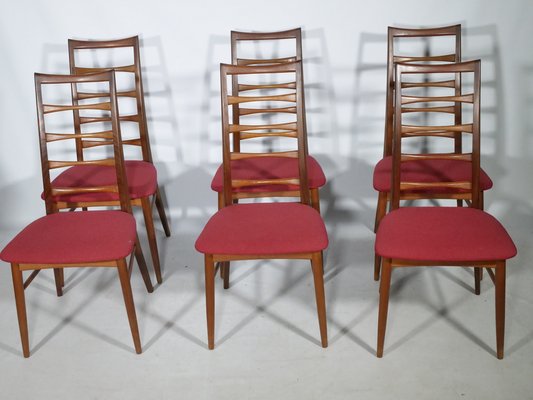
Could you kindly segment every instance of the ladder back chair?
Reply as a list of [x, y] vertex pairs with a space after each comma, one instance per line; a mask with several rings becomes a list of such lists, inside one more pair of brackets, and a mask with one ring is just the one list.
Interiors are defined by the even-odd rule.
[[[138, 126], [138, 135], [123, 140], [123, 145], [138, 146], [142, 154], [142, 160], [126, 160], [125, 165], [132, 205], [142, 207], [144, 220], [154, 268], [158, 284], [162, 282], [162, 276], [155, 229], [154, 224], [151, 198], [153, 197], [166, 237], [170, 236], [170, 230], [157, 180], [157, 172], [152, 160], [143, 91], [139, 45], [139, 40], [136, 36], [126, 39], [102, 41], [68, 40], [70, 69], [71, 74], [84, 74], [113, 69], [117, 75], [121, 74], [133, 77], [134, 87], [126, 90], [119, 88], [116, 93], [119, 99], [134, 99], [136, 112], [130, 116], [119, 110], [119, 120], [122, 125], [134, 123]], [[76, 166], [67, 170], [53, 181], [52, 185], [65, 186], [95, 186], [108, 184], [114, 178], [112, 174], [98, 166]], [[57, 196], [58, 208], [75, 208], [118, 204], [118, 199], [116, 195], [97, 193], [86, 193], [82, 194], [70, 194]], [[82, 53], [102, 51], [108, 49], [124, 49], [133, 60], [131, 65], [118, 65], [111, 63], [102, 67], [93, 66], [80, 66], [78, 59]], [[75, 109], [74, 118], [76, 133], [80, 134], [86, 128], [106, 120], [99, 117], [81, 117]], [[76, 140], [78, 160], [83, 160], [87, 149], [103, 145], [91, 138], [81, 137]], [[95, 96], [91, 93], [86, 93], [73, 86], [73, 95], [75, 103]]]
[[[386, 213], [390, 200], [391, 185], [392, 155], [393, 148], [392, 143], [395, 103], [394, 84], [394, 69], [396, 63], [422, 63], [426, 64], [455, 63], [461, 61], [461, 25], [454, 25], [445, 27], [417, 29], [409, 29], [389, 27], [387, 42], [387, 77], [384, 149], [383, 157], [374, 168], [373, 181], [374, 189], [379, 192], [376, 210], [375, 231], [377, 231], [380, 221]], [[413, 175], [416, 179], [423, 175], [425, 180], [438, 182], [442, 174], [452, 181], [461, 181], [468, 172], [467, 164], [451, 159], [444, 160], [438, 159], [427, 159], [417, 160], [401, 166], [405, 169], [404, 174]], [[423, 92], [437, 88], [451, 88], [457, 96], [461, 89], [461, 82], [458, 74], [440, 82], [430, 82], [426, 78], [417, 83], [410, 83], [411, 87]], [[401, 194], [412, 199], [444, 199], [450, 197], [450, 190], [443, 190], [440, 186], [422, 191], [406, 191]], [[439, 38], [449, 38], [453, 43], [453, 51], [447, 50], [445, 54], [432, 54], [431, 41]], [[400, 49], [400, 43], [409, 44], [410, 40], [423, 40], [423, 48], [421, 52], [410, 50], [416, 54], [407, 55], [405, 50]], [[480, 196], [483, 200], [483, 191], [492, 188], [492, 181], [485, 172], [481, 170]], [[448, 113], [454, 116], [455, 123], [459, 124], [462, 117], [461, 104], [456, 103], [448, 109]], [[449, 136], [454, 144], [454, 151], [460, 153], [462, 149], [461, 135], [457, 133]], [[374, 271], [374, 279], [379, 281], [380, 265], [380, 259], [376, 256]], [[458, 206], [462, 205], [462, 200], [458, 200]]]
[[[276, 32], [245, 32], [231, 31], [231, 57], [233, 65], [246, 66], [260, 66], [291, 63], [302, 60], [302, 37], [300, 28]], [[265, 158], [251, 159], [234, 163], [232, 167], [238, 175], [247, 176], [251, 179], [262, 178], [261, 171], [267, 171], [281, 178], [293, 175], [297, 170], [298, 166], [294, 159], [283, 157]], [[260, 58], [244, 58], [239, 55], [239, 44], [255, 42], [280, 41], [294, 41], [294, 55], [286, 57]], [[307, 155], [308, 180], [312, 206], [320, 212], [319, 188], [325, 185], [326, 178], [320, 165], [314, 157]], [[211, 184], [212, 189], [218, 193], [219, 209], [223, 204], [223, 169], [220, 165]], [[234, 74], [231, 85], [233, 95], [238, 97], [240, 92], [244, 92], [254, 89], [260, 89], [265, 85], [260, 83], [251, 83], [240, 87]], [[232, 104], [232, 123], [238, 125], [241, 118], [255, 111], [242, 107], [240, 103]], [[264, 197], [267, 192], [276, 192], [276, 186], [265, 188], [266, 193], [260, 193], [258, 188], [244, 188], [240, 189], [242, 198]], [[240, 151], [241, 136], [237, 131], [233, 136], [233, 148], [236, 152]], [[304, 119], [304, 135], [307, 142], [306, 123]]]
[[[275, 259], [302, 259], [311, 261], [322, 346], [327, 347], [326, 309], [324, 292], [322, 251], [329, 244], [324, 223], [318, 211], [311, 207], [307, 173], [303, 99], [302, 65], [299, 61], [294, 63], [254, 66], [221, 65], [221, 87], [223, 151], [224, 205], [207, 223], [194, 245], [205, 257], [206, 305], [209, 349], [214, 349], [214, 291], [215, 263], [227, 263], [239, 260]], [[240, 174], [232, 167], [232, 163], [251, 161], [251, 166], [258, 166], [252, 161], [262, 158], [267, 160], [280, 157], [291, 158], [298, 165], [291, 176], [280, 177], [267, 169], [257, 178]], [[280, 138], [286, 141], [281, 151], [257, 151], [255, 147], [250, 147], [251, 151], [236, 151], [232, 148], [231, 135], [240, 134], [240, 141], [250, 142], [254, 139]], [[244, 79], [252, 75], [278, 76], [278, 82], [262, 88], [253, 87], [243, 95], [246, 83], [239, 81], [240, 91], [238, 95], [228, 92], [228, 78], [234, 76]], [[259, 192], [267, 194], [267, 199], [271, 196], [270, 189], [274, 184], [278, 187], [274, 196], [289, 196], [297, 198], [299, 202], [260, 202], [235, 204], [235, 200], [243, 198], [242, 188], [260, 188]], [[230, 117], [234, 104], [246, 104], [248, 110], [252, 110], [246, 121], [240, 120], [238, 124]], [[265, 124], [256, 114], [268, 113], [273, 116], [271, 123]], [[225, 273], [225, 288], [230, 274]]]
[[[375, 251], [383, 260], [379, 305], [377, 355], [382, 358], [383, 352], [392, 269], [398, 267], [441, 266], [463, 266], [474, 267], [476, 295], [480, 292], [481, 268], [486, 268], [495, 284], [497, 358], [502, 359], [504, 354], [505, 282], [506, 260], [516, 255], [516, 247], [503, 226], [492, 216], [481, 209], [480, 172], [480, 60], [444, 65], [396, 64], [394, 133], [391, 211], [381, 221], [376, 236]], [[412, 82], [430, 74], [433, 80], [449, 74], [469, 75], [473, 80], [473, 91], [469, 93], [461, 92], [449, 96], [435, 93], [418, 96], [412, 94]], [[405, 172], [404, 165], [417, 160], [452, 160], [466, 164], [470, 172], [464, 175], [461, 180], [451, 180], [444, 176], [438, 181], [426, 179], [425, 175], [414, 175]], [[470, 147], [468, 151], [444, 153], [407, 153], [404, 149], [406, 140], [415, 137], [439, 138], [453, 137], [458, 133], [469, 136]], [[432, 190], [436, 188], [450, 192], [453, 199], [470, 200], [470, 207], [400, 207], [403, 191]], [[449, 113], [458, 102], [471, 116], [471, 123], [462, 121], [448, 125], [414, 125], [408, 120], [411, 113]]]
[[[84, 75], [55, 75], [35, 74], [35, 86], [44, 194], [47, 215], [34, 221], [18, 234], [0, 253], [0, 258], [11, 265], [17, 313], [24, 357], [29, 357], [30, 353], [24, 291], [42, 269], [54, 269], [57, 294], [61, 297], [63, 290], [63, 267], [110, 267], [117, 268], [136, 353], [141, 353], [141, 346], [130, 280], [130, 275], [134, 252], [148, 292], [153, 290], [137, 235], [135, 219], [132, 214], [123, 159], [114, 75], [112, 71], [99, 73]], [[98, 167], [108, 170], [115, 178], [113, 182], [97, 186], [69, 186], [63, 187], [51, 184], [51, 175], [54, 171], [74, 166], [85, 167]], [[111, 193], [118, 197], [120, 210], [111, 210], [59, 212], [56, 196], [101, 192], [105, 194]], [[75, 155], [75, 142], [83, 137], [104, 142], [110, 146], [111, 157], [94, 157], [89, 160], [72, 161], [67, 155]], [[51, 91], [61, 86], [70, 91], [74, 85], [100, 89], [105, 84], [105, 93], [92, 96], [90, 101], [51, 102]], [[73, 112], [77, 115], [106, 115], [105, 129], [82, 134], [74, 131], [74, 126], [65, 127], [68, 117], [72, 121]], [[72, 152], [64, 152], [64, 146], [72, 144]], [[23, 271], [33, 271], [24, 282]], [[130, 254], [131, 258], [128, 267], [126, 259]], [[63, 146], [62, 151], [56, 146]]]

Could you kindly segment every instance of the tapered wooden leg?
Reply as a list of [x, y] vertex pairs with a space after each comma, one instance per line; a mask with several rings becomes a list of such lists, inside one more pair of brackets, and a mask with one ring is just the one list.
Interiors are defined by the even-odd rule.
[[[374, 231], [376, 233], [378, 229], [380, 222], [386, 214], [387, 205], [388, 201], [388, 194], [385, 192], [379, 192], [378, 198], [378, 202], [376, 208], [375, 222]], [[374, 280], [378, 281], [380, 278], [381, 258], [375, 253], [374, 266]]]
[[138, 236], [137, 235], [134, 249], [135, 253], [135, 257], [144, 282], [147, 290], [149, 293], [153, 293], [153, 288], [149, 274], [144, 256], [141, 248], [140, 243]]
[[312, 269], [314, 281], [316, 302], [319, 324], [321, 339], [321, 344], [323, 348], [327, 348], [328, 346], [326, 313], [325, 296], [323, 274], [323, 261], [321, 253], [313, 253], [311, 261]]
[[478, 295], [480, 294], [480, 285], [481, 281], [482, 267], [474, 267], [475, 288], [475, 294]]
[[311, 204], [314, 209], [316, 209], [320, 214], [320, 203], [319, 192], [318, 188], [311, 188], [310, 191]]
[[505, 303], [506, 281], [506, 264], [504, 260], [503, 262], [498, 262], [495, 269], [495, 294], [496, 316], [496, 332], [497, 354], [497, 359], [503, 359], [504, 355], [504, 344], [505, 322]]
[[382, 273], [380, 285], [380, 298], [379, 303], [378, 326], [377, 355], [380, 359], [383, 355], [384, 344], [386, 328], [389, 298], [392, 268], [390, 259], [383, 259], [382, 268]]
[[215, 278], [214, 264], [212, 255], [205, 254], [205, 279], [206, 301], [207, 328], [208, 342], [208, 347], [210, 350], [214, 349], [214, 342], [215, 298], [214, 278]]
[[25, 298], [23, 281], [22, 270], [21, 272], [17, 264], [11, 264], [13, 285], [14, 289], [15, 298], [18, 321], [21, 340], [22, 345], [23, 355], [26, 358], [30, 356], [29, 345], [29, 340], [27, 318], [25, 302]]
[[159, 256], [158, 252], [157, 241], [154, 224], [151, 205], [148, 197], [141, 198], [141, 201], [145, 223], [153, 264], [157, 282], [160, 284], [162, 283], [162, 276], [161, 272]]
[[123, 260], [118, 260], [117, 264], [118, 273], [123, 294], [126, 309], [130, 327], [135, 349], [137, 354], [141, 354], [142, 350], [136, 314], [131, 286], [129, 276], [126, 260], [122, 259]]
[[381, 257], [377, 254], [375, 254], [374, 261], [374, 279], [375, 281], [379, 281], [380, 277], [381, 261]]
[[56, 288], [56, 293], [59, 298], [63, 295], [63, 284], [64, 286], [63, 277], [63, 269], [61, 268], [55, 268], [53, 269], [54, 273], [54, 277]]
[[160, 191], [159, 187], [158, 186], [155, 195], [155, 202], [156, 206], [166, 237], [170, 237], [171, 235], [170, 227], [168, 221], [165, 210], [164, 205]]
[[230, 266], [230, 262], [224, 262], [223, 264], [222, 262], [221, 270], [223, 270], [224, 271], [223, 276], [223, 285], [224, 289], [228, 289], [229, 287]]
[[376, 233], [380, 223], [381, 219], [385, 216], [386, 212], [387, 204], [388, 200], [388, 196], [386, 192], [379, 192], [377, 205], [376, 208], [375, 224], [374, 228], [374, 232]]

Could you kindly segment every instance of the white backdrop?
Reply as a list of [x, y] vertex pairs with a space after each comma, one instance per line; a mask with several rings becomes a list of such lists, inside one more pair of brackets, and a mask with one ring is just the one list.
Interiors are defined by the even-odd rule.
[[315, 0], [258, 2], [252, 1], [123, 1], [95, 0], [88, 2], [65, 0], [39, 1], [2, 1], [0, 16], [0, 90], [0, 228], [18, 227], [45, 212], [39, 195], [42, 189], [35, 114], [33, 72], [68, 73], [67, 38], [108, 39], [140, 35], [152, 147], [169, 206], [176, 217], [199, 213], [208, 214], [216, 207], [216, 198], [209, 188], [211, 175], [220, 157], [219, 106], [217, 69], [220, 62], [230, 62], [229, 30], [281, 30], [301, 26], [304, 31], [304, 50], [310, 144], [310, 151], [318, 157], [325, 168], [330, 183], [322, 196], [327, 200], [336, 200], [373, 205], [376, 198], [371, 186], [371, 168], [382, 152], [387, 26], [420, 27], [463, 23], [463, 58], [481, 58], [483, 79], [483, 165], [495, 180], [495, 189], [488, 195], [487, 204], [503, 213], [530, 214], [531, 198], [533, 107], [533, 4], [530, 0], [366, 1]]

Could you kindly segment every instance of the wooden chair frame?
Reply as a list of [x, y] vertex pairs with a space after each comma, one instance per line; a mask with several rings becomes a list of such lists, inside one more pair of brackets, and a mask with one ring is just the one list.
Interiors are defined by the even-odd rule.
[[[127, 187], [127, 178], [125, 173], [119, 125], [117, 116], [118, 112], [114, 74], [110, 71], [80, 76], [35, 74], [35, 90], [37, 102], [37, 109], [44, 192], [47, 214], [59, 213], [59, 207], [51, 198], [62, 193], [77, 193], [100, 191], [118, 193], [120, 198], [119, 204], [121, 211], [132, 214]], [[76, 111], [89, 109], [104, 110], [110, 111], [111, 131], [87, 134], [88, 136], [112, 141], [114, 159], [83, 161], [49, 161], [47, 146], [49, 142], [60, 140], [77, 140], [81, 134], [55, 134], [48, 132], [45, 127], [45, 114], [63, 111]], [[142, 351], [130, 280], [130, 276], [133, 258], [132, 254], [129, 267], [125, 259], [110, 260], [99, 262], [62, 264], [50, 264], [42, 263], [34, 264], [12, 263], [11, 268], [21, 340], [24, 358], [30, 356], [28, 327], [24, 291], [30, 284], [39, 272], [44, 269], [54, 269], [56, 288], [58, 296], [63, 295], [63, 268], [78, 267], [108, 267], [117, 268], [135, 349], [139, 355]], [[54, 169], [83, 164], [110, 166], [115, 166], [117, 174], [117, 184], [112, 186], [84, 188], [56, 188], [51, 186], [50, 171]], [[72, 106], [43, 104], [41, 86], [51, 84], [69, 84], [73, 87], [78, 83], [109, 82], [109, 93], [105, 96], [110, 98], [109, 102], [86, 105], [73, 104]], [[134, 247], [134, 252], [138, 261], [139, 267], [148, 292], [152, 292], [153, 288], [139, 242], [137, 237]], [[23, 277], [23, 271], [33, 271], [24, 282]]]
[[[439, 65], [417, 65], [397, 64], [395, 68], [396, 72], [395, 87], [395, 104], [402, 106], [394, 108], [394, 132], [392, 189], [391, 207], [393, 211], [400, 207], [401, 194], [402, 190], [433, 187], [437, 185], [402, 181], [400, 164], [413, 159], [446, 158], [460, 159], [471, 162], [472, 168], [471, 182], [443, 182], [438, 184], [442, 187], [459, 188], [470, 192], [471, 207], [482, 209], [480, 185], [480, 129], [479, 125], [480, 117], [480, 60], [455, 64]], [[402, 96], [402, 76], [415, 73], [420, 74], [443, 73], [474, 73], [474, 89], [471, 95], [463, 95], [449, 96], [446, 101], [471, 103], [473, 107], [473, 120], [471, 124], [440, 127], [422, 127], [414, 130], [402, 124], [402, 112], [409, 112], [409, 104], [432, 101], [429, 97], [408, 98]], [[377, 357], [382, 357], [384, 346], [391, 278], [393, 268], [428, 266], [463, 266], [474, 267], [475, 275], [475, 293], [479, 294], [482, 268], [486, 268], [495, 285], [497, 358], [503, 358], [504, 350], [505, 302], [505, 276], [506, 260], [489, 260], [444, 262], [436, 260], [419, 261], [383, 258], [383, 271], [380, 284], [380, 294], [378, 324]], [[455, 133], [455, 132], [472, 134], [472, 150], [471, 154], [459, 153], [424, 155], [402, 154], [402, 138], [416, 135], [441, 136], [445, 133]], [[453, 198], [466, 198], [457, 196]]]
[[[384, 137], [384, 148], [383, 157], [393, 156], [393, 138], [395, 107], [395, 63], [419, 63], [423, 62], [456, 63], [461, 61], [461, 24], [451, 26], [432, 28], [413, 29], [389, 27], [387, 38], [387, 79], [386, 102], [386, 111]], [[455, 38], [455, 51], [449, 54], [429, 55], [429, 48], [425, 48], [425, 54], [418, 56], [400, 56], [396, 54], [394, 42], [399, 38], [429, 38], [447, 36]], [[391, 192], [379, 192], [377, 202], [374, 229], [376, 233], [380, 222], [386, 213], [388, 204], [390, 208]], [[458, 198], [452, 193], [421, 193], [411, 192], [402, 194], [402, 198], [410, 200], [427, 199], [454, 199]], [[421, 88], [444, 87], [454, 88], [457, 96], [461, 91], [461, 85], [460, 74], [456, 74], [455, 79], [449, 81], [435, 82], [423, 82], [416, 86]], [[452, 108], [456, 124], [460, 124], [462, 117], [461, 105], [458, 103]], [[461, 153], [462, 149], [461, 137], [459, 133], [452, 137], [454, 144], [455, 153]], [[380, 257], [376, 255], [374, 265], [374, 280], [379, 280], [381, 261]], [[458, 206], [462, 206], [462, 199], [457, 199]], [[468, 202], [472, 199], [461, 197]], [[483, 194], [481, 190], [480, 195], [483, 202]]]
[[[133, 122], [139, 125], [139, 138], [124, 140], [123, 145], [140, 146], [143, 161], [153, 164], [149, 138], [143, 87], [140, 54], [139, 37], [135, 37], [116, 40], [93, 41], [68, 39], [69, 61], [71, 74], [85, 74], [105, 71], [111, 69], [107, 67], [103, 68], [91, 67], [78, 67], [76, 63], [76, 52], [80, 50], [92, 50], [122, 48], [131, 48], [133, 56], [133, 65], [117, 66], [111, 68], [116, 72], [125, 72], [134, 74], [135, 89], [127, 91], [117, 91], [117, 96], [134, 98], [136, 102], [136, 115], [119, 115], [119, 122]], [[162, 282], [162, 276], [153, 216], [152, 202], [149, 196], [130, 200], [133, 206], [142, 208], [154, 268], [158, 284]], [[158, 185], [153, 197], [166, 236], [169, 237], [171, 233], [160, 190]], [[120, 202], [71, 202], [59, 201], [56, 206], [60, 209], [72, 209], [106, 205], [115, 206]], [[76, 142], [77, 159], [81, 161], [84, 157], [84, 149], [100, 145], [93, 141], [84, 140], [80, 137]], [[83, 124], [97, 122], [94, 118], [80, 118], [78, 110], [74, 110], [75, 133], [81, 133]], [[81, 92], [73, 85], [72, 92], [75, 104], [82, 100], [91, 98], [94, 94]]]
[[[302, 203], [310, 206], [310, 200], [305, 153], [306, 153], [304, 122], [302, 66], [301, 61], [287, 63], [262, 66], [240, 66], [221, 64], [220, 74], [221, 78], [223, 154], [224, 182], [223, 200], [226, 207], [232, 205], [239, 196], [232, 190], [236, 187], [271, 184], [298, 185], [300, 189], [296, 192], [291, 191], [288, 195], [299, 197]], [[230, 164], [232, 160], [253, 157], [253, 153], [243, 153], [239, 151], [231, 151], [230, 135], [240, 131], [241, 136], [253, 127], [247, 127], [230, 121], [228, 109], [233, 104], [249, 101], [252, 97], [228, 96], [227, 77], [245, 74], [289, 73], [295, 73], [295, 94], [279, 96], [263, 96], [264, 100], [270, 99], [274, 100], [278, 97], [294, 103], [297, 122], [288, 127], [281, 128], [293, 130], [298, 143], [298, 150], [284, 153], [288, 157], [297, 157], [299, 166], [299, 177], [287, 179], [253, 180], [244, 181], [233, 179]], [[317, 252], [290, 254], [256, 254], [252, 255], [232, 254], [205, 254], [206, 311], [207, 315], [208, 349], [214, 349], [214, 316], [215, 310], [214, 285], [216, 272], [214, 263], [219, 263], [227, 268], [224, 278], [226, 289], [229, 276], [229, 262], [240, 260], [285, 259], [297, 259], [310, 260], [313, 272], [318, 315], [322, 346], [327, 348], [327, 329], [323, 272], [323, 264], [322, 251]], [[280, 129], [280, 125], [263, 125], [260, 129]], [[279, 156], [279, 153], [264, 153], [264, 157]], [[232, 78], [232, 84], [237, 81]]]

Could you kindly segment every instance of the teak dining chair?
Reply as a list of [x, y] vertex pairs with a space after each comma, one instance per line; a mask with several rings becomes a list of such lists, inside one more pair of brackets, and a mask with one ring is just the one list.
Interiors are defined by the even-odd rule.
[[[162, 276], [152, 209], [151, 197], [153, 196], [166, 236], [170, 236], [170, 230], [157, 180], [157, 172], [152, 160], [143, 91], [139, 45], [139, 40], [137, 36], [126, 39], [101, 41], [68, 40], [70, 69], [71, 74], [82, 74], [99, 72], [112, 68], [116, 74], [131, 74], [135, 83], [133, 89], [116, 91], [118, 98], [134, 98], [136, 113], [131, 115], [119, 112], [119, 119], [121, 124], [133, 123], [138, 125], [138, 137], [123, 140], [123, 145], [139, 146], [142, 154], [142, 160], [126, 160], [125, 165], [132, 205], [142, 207], [153, 264], [158, 284], [162, 282]], [[113, 181], [114, 177], [110, 170], [98, 166], [82, 165], [67, 169], [52, 182], [52, 186], [70, 187], [107, 185]], [[129, 65], [120, 65], [110, 64], [103, 67], [89, 66], [80, 66], [77, 56], [83, 51], [102, 51], [108, 49], [126, 49], [133, 57], [133, 63]], [[92, 193], [75, 193], [61, 194], [55, 197], [58, 208], [75, 208], [118, 204], [119, 200], [116, 194]], [[74, 110], [75, 132], [79, 134], [88, 127], [107, 120], [100, 117], [81, 117], [78, 110]], [[83, 160], [87, 149], [103, 145], [91, 138], [79, 137], [76, 141], [78, 160]], [[82, 100], [94, 98], [94, 94], [84, 92], [73, 85], [73, 95], [75, 104]]]
[[[215, 308], [214, 292], [215, 264], [240, 260], [273, 259], [300, 259], [311, 260], [322, 346], [327, 348], [327, 330], [324, 292], [322, 251], [329, 244], [324, 223], [318, 211], [310, 206], [306, 157], [307, 148], [305, 144], [302, 72], [302, 66], [299, 62], [264, 66], [247, 66], [221, 65], [222, 128], [224, 188], [224, 206], [207, 223], [195, 244], [196, 249], [205, 255], [206, 306], [209, 350], [214, 348], [214, 314]], [[285, 157], [296, 161], [298, 166], [293, 175], [281, 178], [265, 170], [260, 178], [242, 177], [231, 167], [232, 163], [249, 160], [253, 161], [259, 158], [268, 158]], [[241, 198], [241, 188], [267, 187], [278, 186], [277, 195], [297, 197], [299, 202], [273, 202], [235, 204], [233, 200]], [[265, 138], [279, 138], [287, 141], [283, 151], [268, 152], [235, 150], [231, 148], [230, 136], [239, 133], [241, 141]], [[269, 89], [252, 87], [247, 92], [245, 84], [239, 80], [240, 91], [237, 95], [228, 92], [228, 76], [244, 79], [252, 75], [278, 76], [281, 82], [269, 84]], [[246, 104], [250, 112], [246, 121], [240, 120], [238, 124], [229, 116], [234, 104]], [[266, 124], [256, 115], [266, 113], [272, 117], [270, 123]], [[228, 273], [223, 277], [228, 280]]]
[[[375, 231], [377, 231], [381, 220], [387, 211], [387, 206], [390, 201], [392, 161], [393, 148], [392, 143], [395, 104], [394, 85], [394, 68], [396, 63], [422, 63], [427, 64], [461, 62], [461, 25], [454, 25], [445, 27], [417, 29], [412, 29], [389, 27], [387, 42], [387, 78], [384, 150], [383, 158], [377, 163], [374, 169], [373, 180], [374, 189], [379, 192], [376, 210]], [[468, 165], [453, 159], [425, 159], [411, 162], [402, 166], [406, 179], [421, 179], [428, 182], [438, 182], [442, 177], [451, 181], [463, 181], [469, 172]], [[452, 189], [443, 190], [439, 186], [422, 191], [409, 190], [401, 193], [403, 199], [446, 199], [454, 196]], [[426, 78], [417, 83], [410, 83], [412, 88], [417, 88], [422, 91], [427, 91], [437, 87], [454, 89], [456, 96], [461, 90], [461, 82], [458, 75], [440, 82], [430, 82]], [[453, 42], [453, 52], [444, 54], [431, 54], [431, 39], [448, 38]], [[480, 182], [480, 204], [483, 209], [483, 191], [490, 189], [493, 183], [485, 172], [481, 169]], [[422, 51], [417, 53], [412, 47], [408, 48], [414, 54], [409, 54], [405, 48], [401, 49], [401, 44], [408, 46], [413, 44], [408, 42], [419, 39], [425, 41]], [[448, 109], [448, 113], [454, 116], [455, 124], [460, 124], [462, 113], [460, 104], [456, 103]], [[461, 135], [449, 135], [454, 144], [454, 151], [459, 154], [462, 150]], [[381, 259], [376, 255], [374, 271], [374, 279], [379, 280]], [[458, 200], [458, 205], [462, 205], [462, 200]]]
[[[276, 32], [245, 32], [231, 31], [231, 57], [233, 65], [248, 66], [258, 66], [290, 63], [302, 60], [302, 36], [300, 28]], [[267, 171], [270, 175], [283, 178], [297, 174], [298, 165], [295, 159], [282, 157], [262, 158], [242, 160], [231, 164], [235, 174], [245, 179], [263, 179], [262, 171]], [[288, 57], [268, 58], [242, 58], [239, 54], [239, 44], [255, 41], [295, 41], [294, 55]], [[307, 155], [307, 170], [312, 206], [320, 212], [319, 188], [325, 185], [326, 178], [320, 165], [314, 157]], [[279, 192], [275, 186], [256, 188], [246, 187], [239, 190], [241, 198], [263, 197], [271, 193]], [[220, 165], [212, 181], [211, 188], [218, 193], [218, 200], [219, 208], [223, 207], [223, 169]], [[268, 85], [260, 83], [249, 83], [245, 86], [239, 86], [234, 75], [231, 84], [233, 96], [239, 96], [239, 92], [254, 89], [268, 88]], [[241, 108], [241, 104], [237, 103], [232, 105], [232, 123], [238, 125], [241, 118], [254, 112], [246, 108]], [[232, 136], [234, 152], [240, 152], [241, 135], [237, 132]], [[306, 121], [304, 121], [304, 135], [307, 142]]]
[[[503, 226], [492, 216], [481, 210], [480, 171], [480, 60], [461, 63], [444, 65], [396, 65], [395, 100], [392, 197], [391, 201], [392, 211], [383, 218], [376, 233], [375, 251], [383, 260], [379, 306], [377, 356], [382, 357], [384, 344], [392, 269], [396, 267], [441, 266], [465, 266], [474, 267], [476, 286], [475, 290], [478, 295], [481, 268], [486, 268], [495, 284], [497, 358], [504, 358], [505, 278], [506, 260], [516, 255], [516, 247]], [[444, 74], [473, 75], [473, 93], [462, 92], [449, 95], [438, 93], [415, 96], [409, 92], [415, 79], [419, 82], [424, 75], [438, 80]], [[403, 142], [409, 138], [420, 137], [436, 138], [453, 137], [458, 134], [470, 136], [471, 152], [432, 153], [410, 154], [403, 151]], [[418, 160], [454, 160], [468, 165], [469, 171], [459, 182], [442, 176], [440, 181], [426, 180], [424, 176], [414, 176], [405, 172], [404, 166]], [[401, 193], [407, 190], [431, 190], [436, 188], [453, 191], [455, 199], [471, 199], [470, 207], [400, 207]], [[403, 119], [414, 113], [450, 113], [457, 103], [471, 110], [472, 122], [447, 125], [413, 125]]]
[[[114, 74], [110, 71], [90, 75], [55, 75], [35, 74], [35, 84], [45, 202], [47, 215], [33, 222], [20, 232], [0, 253], [0, 258], [11, 265], [17, 312], [24, 357], [29, 357], [30, 353], [24, 291], [42, 269], [54, 269], [58, 296], [62, 295], [62, 269], [68, 267], [117, 267], [136, 353], [142, 352], [126, 257], [135, 253], [148, 293], [153, 289], [137, 235], [135, 219], [132, 215], [122, 152], [120, 130], [117, 113], [117, 104]], [[114, 176], [114, 181], [101, 186], [77, 187], [51, 185], [51, 174], [54, 170], [73, 166], [86, 167], [101, 167]], [[75, 212], [59, 212], [55, 197], [59, 195], [70, 195], [99, 192], [106, 194], [111, 193], [119, 198], [120, 210], [81, 211]], [[104, 142], [111, 147], [112, 157], [73, 161], [67, 157], [50, 159], [49, 154], [56, 145], [55, 154], [67, 154], [57, 150], [57, 146], [73, 143], [83, 137]], [[63, 127], [59, 132], [47, 124], [49, 118], [62, 118], [65, 122], [75, 109], [79, 114], [90, 113], [106, 114], [108, 121], [104, 130], [81, 134]], [[54, 87], [79, 84], [86, 86], [106, 85], [105, 94], [91, 96], [91, 99], [106, 97], [105, 101], [78, 102], [73, 99], [71, 103], [53, 104], [48, 102], [46, 93]], [[22, 271], [33, 271], [24, 283]]]

